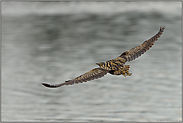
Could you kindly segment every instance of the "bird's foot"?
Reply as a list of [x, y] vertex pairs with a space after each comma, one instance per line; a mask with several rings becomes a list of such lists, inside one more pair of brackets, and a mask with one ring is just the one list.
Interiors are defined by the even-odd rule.
[[123, 75], [124, 76], [126, 77], [126, 74], [124, 72]]
[[132, 74], [133, 73], [129, 73], [128, 71], [127, 75], [131, 76]]
[[121, 74], [124, 74], [122, 75], [126, 77], [127, 75], [130, 76], [133, 74], [128, 72], [130, 71], [127, 70], [125, 71]]

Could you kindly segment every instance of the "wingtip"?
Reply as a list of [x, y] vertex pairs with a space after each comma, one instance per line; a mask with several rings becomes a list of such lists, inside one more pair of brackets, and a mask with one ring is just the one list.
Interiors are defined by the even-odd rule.
[[46, 83], [42, 83], [42, 85], [44, 85], [46, 87], [51, 87], [51, 85]]
[[160, 29], [162, 30], [163, 29], [164, 30], [165, 29], [165, 25], [163, 26], [161, 26]]
[[164, 32], [165, 26], [161, 26], [159, 30], [160, 32]]

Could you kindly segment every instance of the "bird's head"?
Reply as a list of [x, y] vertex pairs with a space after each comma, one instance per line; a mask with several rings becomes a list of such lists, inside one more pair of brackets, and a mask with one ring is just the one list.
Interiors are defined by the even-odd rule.
[[99, 63], [95, 63], [101, 67], [104, 63], [105, 62], [101, 62]]

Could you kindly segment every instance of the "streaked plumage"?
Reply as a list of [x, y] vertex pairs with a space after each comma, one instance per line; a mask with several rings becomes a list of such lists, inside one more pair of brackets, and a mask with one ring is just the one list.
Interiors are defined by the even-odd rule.
[[129, 50], [130, 51], [123, 52], [120, 56], [116, 58], [105, 62], [97, 63], [95, 64], [99, 65], [99, 67], [91, 70], [91, 71], [85, 73], [76, 78], [71, 80], [65, 81], [65, 83], [58, 84], [54, 85], [46, 84], [47, 83], [42, 83], [43, 85], [47, 87], [54, 88], [59, 87], [65, 85], [69, 85], [81, 83], [86, 82], [91, 80], [100, 78], [109, 73], [113, 75], [124, 75], [126, 78], [127, 74], [129, 76], [131, 76], [131, 72], [130, 74], [129, 71], [130, 65], [124, 65], [126, 62], [131, 61], [137, 58], [143, 54], [153, 46], [155, 41], [159, 40], [158, 39], [162, 34], [165, 28], [164, 27], [160, 27], [160, 29], [158, 32], [158, 33], [148, 40], [144, 42], [140, 45]]

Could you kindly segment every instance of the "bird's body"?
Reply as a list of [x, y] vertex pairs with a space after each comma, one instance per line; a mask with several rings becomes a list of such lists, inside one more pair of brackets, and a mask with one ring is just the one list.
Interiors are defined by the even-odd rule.
[[115, 75], [119, 75], [123, 74], [124, 76], [129, 75], [130, 75], [132, 74], [128, 72], [130, 66], [128, 65], [124, 65], [125, 63], [125, 59], [124, 59], [120, 57], [116, 57], [118, 58], [107, 61], [105, 63], [101, 62], [103, 63], [97, 63], [99, 66], [101, 68], [109, 71], [110, 74]]
[[137, 58], [143, 54], [153, 46], [155, 41], [157, 41], [160, 36], [161, 36], [163, 31], [164, 31], [164, 27], [160, 27], [160, 29], [158, 33], [148, 40], [143, 42], [142, 44], [129, 50], [129, 51], [124, 52], [118, 57], [114, 59], [110, 60], [109, 60], [105, 62], [95, 63], [100, 66], [99, 67], [91, 70], [91, 71], [85, 73], [79, 76], [74, 79], [66, 81], [65, 82], [65, 83], [58, 84], [54, 85], [46, 84], [47, 83], [42, 83], [43, 85], [47, 87], [54, 88], [59, 87], [65, 85], [71, 85], [77, 83], [81, 83], [86, 82], [91, 80], [100, 78], [109, 73], [113, 75], [124, 75], [126, 78], [127, 74], [129, 76], [133, 75], [128, 71], [131, 65], [125, 65], [125, 63], [133, 60]]

